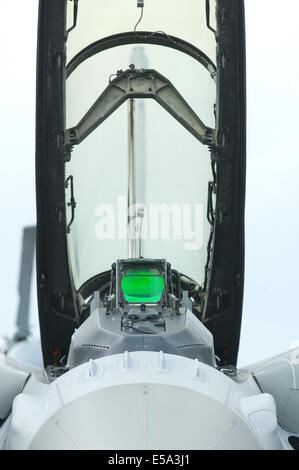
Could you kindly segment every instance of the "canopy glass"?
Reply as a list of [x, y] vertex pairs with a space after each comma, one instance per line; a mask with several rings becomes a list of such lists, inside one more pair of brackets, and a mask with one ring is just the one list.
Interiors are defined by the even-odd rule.
[[[190, 277], [200, 284], [204, 283], [208, 244], [211, 228], [207, 215], [209, 199], [209, 182], [213, 180], [209, 146], [202, 143], [177, 119], [151, 97], [129, 98], [115, 110], [81, 142], [73, 146], [70, 160], [66, 165], [66, 178], [72, 175], [73, 189], [68, 185], [66, 192], [69, 259], [76, 289], [90, 278], [109, 269], [116, 259], [129, 257], [166, 258], [174, 268]], [[206, 26], [206, 1], [190, 0], [183, 2], [175, 0], [145, 0], [143, 15], [135, 0], [79, 0], [76, 27], [69, 32], [67, 43], [67, 60], [68, 64], [85, 48], [107, 36], [128, 32], [136, 34], [136, 43], [127, 44], [114, 42], [113, 47], [94, 53], [78, 63], [68, 76], [66, 83], [66, 129], [74, 128], [116, 77], [117, 72], [128, 70], [132, 63], [137, 70], [144, 69], [154, 70], [166, 78], [208, 129], [215, 129], [214, 107], [216, 100], [215, 75], [198, 60], [178, 49], [172, 40], [171, 47], [151, 42], [156, 36], [168, 38], [173, 36], [191, 44], [208, 56], [211, 63], [215, 62], [216, 43], [213, 31]], [[68, 1], [68, 29], [73, 26], [74, 2]], [[215, 1], [210, 1], [210, 26], [215, 27]], [[167, 98], [169, 106], [173, 106], [172, 98]], [[141, 16], [141, 22], [133, 29]], [[146, 39], [140, 43], [142, 34]]]

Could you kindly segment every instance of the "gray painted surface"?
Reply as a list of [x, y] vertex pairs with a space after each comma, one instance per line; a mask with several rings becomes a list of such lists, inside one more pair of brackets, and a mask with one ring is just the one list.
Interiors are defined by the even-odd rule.
[[[122, 353], [126, 351], [130, 352], [143, 350], [152, 351], [162, 351], [166, 353], [180, 355], [193, 359], [197, 359], [215, 368], [214, 348], [212, 335], [196, 317], [189, 310], [182, 308], [179, 314], [174, 314], [167, 311], [162, 313], [161, 320], [161, 325], [165, 322], [165, 326], [158, 326], [148, 321], [134, 323], [136, 329], [122, 328], [124, 315], [121, 309], [116, 309], [114, 313], [107, 315], [106, 309], [98, 308], [93, 310], [90, 316], [73, 335], [68, 358], [68, 365], [73, 368], [91, 359], [96, 359], [104, 356]], [[153, 310], [149, 310], [153, 314], [159, 314]]]
[[30, 374], [20, 370], [14, 369], [8, 365], [4, 364], [0, 364], [0, 419], [5, 419], [8, 415], [11, 409], [12, 403], [14, 399], [21, 391], [26, 381]]
[[297, 357], [298, 353], [298, 348], [284, 353], [260, 364], [253, 368], [252, 371], [262, 391], [271, 394], [276, 400], [278, 420], [281, 426], [290, 431], [295, 433], [299, 433], [299, 361]]
[[55, 449], [83, 450], [92, 449], [96, 450], [105, 449], [250, 449], [259, 450], [261, 447], [255, 435], [249, 428], [246, 423], [224, 405], [200, 393], [180, 387], [171, 386], [162, 384], [130, 384], [117, 386], [93, 392], [69, 403], [48, 419], [35, 436], [30, 445], [30, 450]]

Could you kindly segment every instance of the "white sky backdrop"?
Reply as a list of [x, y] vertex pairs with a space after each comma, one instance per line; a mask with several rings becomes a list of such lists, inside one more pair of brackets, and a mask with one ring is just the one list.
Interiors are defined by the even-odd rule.
[[[299, 0], [287, 0], [282, 4], [281, 0], [245, 0], [247, 37], [247, 106], [248, 114], [247, 139], [246, 256], [244, 308], [240, 350], [238, 365], [242, 366], [279, 353], [290, 348], [299, 338], [299, 308], [298, 304], [299, 284], [299, 151], [297, 141], [298, 130], [299, 84], [298, 30]], [[0, 56], [1, 60], [0, 93], [1, 164], [0, 179], [0, 207], [1, 221], [0, 244], [0, 287], [1, 291], [0, 334], [13, 335], [18, 302], [17, 288], [21, 248], [22, 226], [35, 224], [35, 81], [37, 14], [38, 0], [14, 1], [0, 0]], [[38, 335], [38, 324], [35, 281], [34, 276], [31, 295], [31, 322], [34, 334]]]

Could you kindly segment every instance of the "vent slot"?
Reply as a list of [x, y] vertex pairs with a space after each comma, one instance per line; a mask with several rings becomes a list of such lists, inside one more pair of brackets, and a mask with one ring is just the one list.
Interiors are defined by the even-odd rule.
[[81, 344], [81, 347], [87, 347], [96, 348], [107, 349], [111, 349], [109, 348], [111, 347], [102, 345], [94, 344]]

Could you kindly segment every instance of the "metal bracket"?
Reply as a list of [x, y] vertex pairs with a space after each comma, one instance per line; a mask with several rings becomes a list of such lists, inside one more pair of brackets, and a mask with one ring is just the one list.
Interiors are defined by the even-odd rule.
[[73, 24], [70, 28], [65, 31], [65, 41], [67, 40], [69, 32], [73, 30], [76, 26], [77, 25], [78, 7], [78, 1], [80, 0], [69, 0], [74, 2], [73, 11]]
[[112, 80], [103, 92], [76, 126], [66, 130], [65, 139], [65, 146], [68, 150], [74, 145], [79, 144], [106, 119], [123, 103], [128, 99], [137, 98], [151, 98], [156, 101], [194, 136], [203, 144], [208, 145], [214, 144], [215, 138], [215, 133], [214, 129], [207, 127], [201, 120], [176, 89], [169, 80], [156, 71], [151, 69], [136, 69], [132, 64], [128, 70], [118, 72], [116, 78]]
[[212, 224], [213, 226], [215, 219], [215, 212], [213, 204], [213, 193], [215, 196], [216, 192], [216, 186], [215, 181], [210, 181], [208, 184], [208, 195], [207, 214], [207, 218], [211, 226]]
[[206, 0], [206, 22], [207, 28], [213, 32], [215, 35], [216, 31], [215, 29], [211, 27], [210, 22], [210, 0]]
[[73, 183], [73, 176], [71, 175], [66, 179], [65, 184], [65, 188], [67, 189], [69, 185], [69, 180], [70, 182], [70, 188], [71, 192], [70, 203], [69, 201], [66, 206], [71, 207], [71, 219], [67, 226], [67, 233], [70, 233], [70, 228], [74, 220], [76, 204], [76, 202], [74, 198]]

